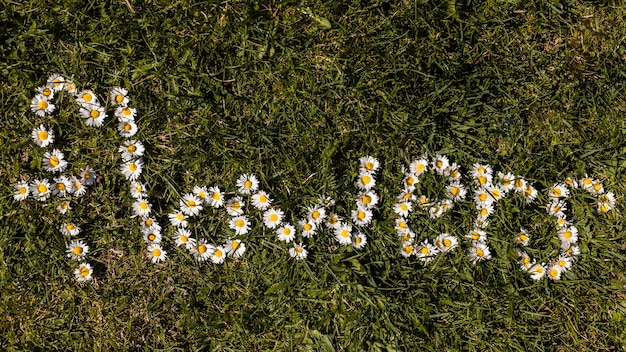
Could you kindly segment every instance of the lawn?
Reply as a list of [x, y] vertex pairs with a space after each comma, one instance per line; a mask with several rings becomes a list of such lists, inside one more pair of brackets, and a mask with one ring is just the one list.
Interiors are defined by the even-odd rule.
[[[622, 195], [626, 194], [626, 49], [625, 4], [620, 1], [325, 1], [92, 2], [5, 1], [0, 8], [0, 179], [0, 350], [52, 350], [249, 351], [264, 350], [333, 351], [626, 350], [626, 232], [623, 228]], [[325, 194], [337, 202], [327, 210], [354, 224], [351, 214], [362, 195], [360, 157], [374, 156], [381, 166], [371, 174], [378, 203], [371, 211], [371, 223], [352, 226], [366, 237], [365, 246], [342, 244], [329, 225], [320, 224], [315, 235], [285, 242], [267, 224], [251, 196], [237, 190], [239, 176], [252, 174], [283, 215], [283, 223], [298, 224]], [[409, 163], [425, 157], [428, 169], [435, 170], [438, 155], [457, 163], [467, 195], [446, 212], [433, 217], [416, 199], [407, 220], [414, 233], [415, 254], [405, 258], [406, 244], [398, 240], [398, 204]], [[230, 256], [221, 264], [176, 244], [177, 228], [168, 220], [195, 186], [219, 187], [226, 202], [240, 196], [250, 229], [235, 236], [230, 214], [205, 203], [199, 215], [187, 217], [190, 236], [216, 247], [235, 237], [247, 246], [241, 258]], [[555, 185], [588, 177], [616, 197], [615, 207], [606, 212], [598, 211], [598, 194], [568, 185], [564, 214], [578, 232], [572, 264], [557, 280], [534, 278], [520, 266], [520, 248], [539, 264], [559, 258], [564, 241], [547, 209]], [[490, 259], [476, 258], [476, 243], [466, 237], [476, 226], [475, 193], [481, 189], [471, 175], [475, 164], [492, 167], [494, 186], [509, 172], [539, 192], [533, 202], [515, 190], [496, 202], [484, 228]], [[69, 163], [65, 175], [77, 175], [91, 167], [96, 176], [83, 197], [15, 200], [16, 184], [60, 176], [49, 171], [51, 150], [59, 149]], [[117, 149], [132, 138], [145, 146], [141, 176], [153, 219], [161, 225], [163, 261], [156, 259], [144, 237], [129, 181], [120, 170], [126, 161]], [[75, 83], [78, 91], [91, 90], [108, 114], [101, 127], [87, 126], [72, 93], [55, 91], [54, 111], [37, 116], [30, 102], [53, 73]], [[444, 200], [450, 170], [421, 174], [412, 195]], [[137, 131], [130, 139], [121, 136], [111, 89], [126, 88]], [[92, 266], [91, 280], [79, 283], [74, 272], [81, 262], [68, 257], [67, 246], [79, 237], [90, 247], [83, 259]], [[443, 232], [458, 240], [456, 248], [432, 257], [420, 257], [419, 252]], [[41, 125], [54, 131], [54, 141], [49, 147], [36, 146], [30, 133]], [[59, 229], [72, 222], [81, 228], [80, 236], [66, 236]], [[303, 243], [308, 254], [303, 260], [291, 255], [296, 243]], [[531, 237], [526, 247], [515, 241], [522, 227]], [[72, 209], [61, 215], [56, 206], [69, 199]]]

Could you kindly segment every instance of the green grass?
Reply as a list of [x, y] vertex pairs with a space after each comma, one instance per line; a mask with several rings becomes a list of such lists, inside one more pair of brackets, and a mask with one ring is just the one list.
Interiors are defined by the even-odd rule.
[[[423, 1], [197, 2], [64, 2], [34, 1], [24, 4], [8, 0], [0, 10], [0, 179], [0, 349], [5, 350], [351, 350], [626, 350], [626, 242], [620, 201], [626, 190], [625, 48], [624, 3], [587, 1]], [[253, 172], [294, 224], [306, 207], [324, 192], [336, 196], [341, 214], [352, 208], [358, 157], [370, 154], [382, 160], [376, 188], [382, 198], [365, 250], [337, 246], [327, 233], [307, 242], [311, 253], [306, 261], [288, 260], [287, 247], [259, 225], [246, 237], [249, 247], [244, 258], [219, 265], [196, 263], [188, 253], [174, 248], [170, 228], [163, 232], [169, 261], [155, 266], [144, 258], [144, 246], [132, 212], [127, 183], [117, 169], [121, 161], [116, 151], [121, 142], [113, 117], [101, 129], [85, 128], [67, 94], [52, 117], [38, 118], [29, 109], [30, 99], [51, 73], [59, 73], [100, 94], [101, 101], [112, 86], [128, 87], [146, 151], [147, 169], [141, 177], [150, 186], [149, 197], [163, 226], [180, 196], [199, 184], [234, 191], [237, 176]], [[424, 153], [444, 153], [460, 164], [465, 175], [475, 161], [523, 176], [543, 190], [568, 176], [594, 175], [619, 196], [617, 209], [606, 215], [597, 214], [582, 194], [571, 198], [572, 217], [581, 231], [582, 256], [564, 280], [535, 282], [521, 272], [511, 254], [510, 232], [523, 224], [536, 231], [535, 256], [554, 256], [558, 246], [543, 209], [523, 206], [515, 197], [500, 203], [489, 227], [494, 259], [473, 266], [465, 254], [467, 246], [428, 265], [399, 256], [391, 206], [399, 190], [401, 166]], [[43, 122], [55, 129], [58, 145], [69, 157], [73, 173], [90, 164], [101, 177], [85, 198], [75, 202], [69, 218], [81, 223], [92, 250], [87, 260], [95, 266], [95, 281], [77, 285], [72, 273], [76, 265], [65, 257], [66, 240], [56, 230], [62, 219], [48, 203], [12, 201], [13, 185], [23, 177], [51, 177], [40, 168], [43, 151], [32, 144], [29, 131]], [[440, 221], [416, 218], [422, 239], [446, 231], [462, 237], [474, 220], [470, 203], [464, 203]], [[193, 224], [198, 235], [219, 242], [228, 237], [225, 217], [218, 212], [208, 212]], [[429, 192], [440, 192], [434, 179], [423, 184]]]

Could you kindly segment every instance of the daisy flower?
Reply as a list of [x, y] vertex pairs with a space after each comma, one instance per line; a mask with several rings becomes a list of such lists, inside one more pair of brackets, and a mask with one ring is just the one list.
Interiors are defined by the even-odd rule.
[[450, 251], [458, 246], [458, 239], [454, 236], [449, 235], [451, 234], [446, 233], [442, 233], [436, 238], [434, 243], [438, 250], [442, 252], [446, 252]]
[[215, 264], [223, 264], [226, 258], [226, 252], [225, 248], [221, 246], [216, 246], [218, 247], [215, 247], [211, 256], [211, 261]]
[[531, 260], [530, 256], [526, 253], [525, 252], [521, 252], [520, 255], [520, 266], [523, 271], [527, 271], [533, 266], [535, 262]]
[[54, 74], [50, 76], [49, 76], [47, 80], [47, 86], [51, 88], [56, 92], [61, 90], [64, 88], [65, 78], [58, 74]]
[[80, 282], [84, 282], [89, 281], [92, 279], [93, 269], [90, 264], [86, 263], [80, 263], [78, 268], [74, 270], [74, 274], [77, 281]]
[[85, 119], [85, 125], [92, 127], [101, 127], [106, 117], [106, 115], [103, 107], [98, 105], [89, 105], [91, 106], [81, 107], [79, 113], [82, 118]]
[[33, 140], [38, 146], [46, 148], [50, 144], [54, 142], [54, 132], [52, 129], [48, 130], [41, 124], [38, 128], [34, 128], [31, 134]]
[[608, 192], [604, 194], [603, 194], [598, 197], [598, 203], [597, 207], [598, 211], [602, 213], [606, 213], [611, 210], [615, 208], [615, 197], [613, 192]]
[[427, 263], [433, 260], [439, 252], [436, 246], [428, 242], [428, 240], [424, 240], [415, 250], [415, 254], [423, 263]]
[[407, 217], [411, 211], [412, 209], [412, 204], [409, 202], [398, 202], [400, 203], [396, 203], [393, 207], [393, 211], [401, 217]]
[[242, 257], [246, 249], [246, 245], [241, 240], [235, 239], [230, 239], [225, 242], [224, 248], [226, 251], [227, 255], [232, 257], [234, 258], [238, 258]]
[[192, 191], [192, 192], [195, 196], [201, 200], [201, 203], [209, 203], [208, 200], [208, 193], [209, 195], [208, 189], [204, 186], [199, 186], [195, 185]]
[[414, 194], [410, 191], [406, 189], [405, 189], [399, 194], [398, 198], [397, 196], [398, 201], [413, 202], [415, 202], [417, 199]]
[[143, 199], [138, 199], [140, 200], [136, 200], [133, 204], [133, 210], [136, 216], [142, 217], [146, 217], [150, 215], [151, 209], [151, 204], [147, 202], [147, 201]]
[[560, 241], [561, 241], [562, 247], [566, 248], [571, 246], [571, 245], [576, 243], [578, 240], [578, 229], [574, 226], [569, 226], [558, 231], [557, 234]]
[[586, 176], [585, 177], [580, 179], [578, 182], [578, 186], [583, 189], [587, 191], [591, 191], [589, 190], [593, 187], [593, 183], [598, 181], [593, 179]]
[[595, 195], [599, 195], [603, 193], [604, 193], [604, 188], [601, 182], [597, 180], [595, 180], [592, 184], [591, 188], [589, 189], [588, 190], [590, 194]]
[[48, 199], [51, 194], [51, 189], [50, 184], [46, 178], [42, 180], [35, 180], [31, 183], [30, 187], [30, 191], [35, 198], [39, 201], [44, 201]]
[[352, 242], [352, 227], [348, 224], [346, 223], [342, 223], [341, 225], [337, 227], [334, 231], [336, 241], [343, 245], [350, 245]]
[[141, 158], [140, 159], [132, 160], [125, 162], [121, 165], [121, 173], [125, 176], [127, 180], [134, 181], [138, 179], [142, 172], [144, 164]]
[[556, 228], [559, 229], [563, 228], [570, 225], [570, 223], [567, 219], [564, 213], [563, 215], [558, 216], [556, 222]]
[[448, 168], [445, 173], [449, 175], [450, 180], [455, 181], [460, 181], [460, 180], [462, 176], [459, 170], [460, 170], [460, 166], [456, 163], [452, 163]]
[[550, 189], [548, 194], [551, 199], [558, 198], [565, 198], [569, 196], [569, 191], [565, 184], [559, 183], [557, 183]]
[[250, 225], [248, 220], [246, 216], [238, 216], [231, 219], [230, 218], [229, 224], [229, 228], [230, 228], [235, 231], [236, 235], [243, 235], [249, 232], [250, 228]]
[[127, 90], [121, 87], [116, 87], [111, 90], [110, 95], [110, 99], [111, 101], [114, 105], [125, 106], [129, 103], [128, 92]]
[[202, 208], [201, 204], [202, 200], [193, 194], [185, 194], [182, 200], [179, 201], [181, 211], [188, 216], [194, 216], [198, 215]]
[[167, 257], [167, 253], [163, 249], [158, 243], [152, 243], [154, 244], [150, 244], [147, 248], [147, 258], [151, 260], [153, 264], [154, 263], [157, 263], [165, 261]]
[[188, 229], [182, 228], [178, 228], [175, 233], [175, 244], [178, 246], [184, 246], [188, 249], [193, 248], [196, 244], [195, 240], [191, 237], [191, 233]]
[[123, 107], [119, 107], [115, 110], [114, 114], [118, 119], [120, 121], [133, 121], [136, 115], [136, 110], [137, 109], [124, 106]]
[[38, 116], [43, 117], [47, 114], [49, 114], [53, 112], [55, 108], [54, 104], [50, 103], [47, 97], [41, 94], [37, 94], [31, 101], [30, 107], [33, 112]]
[[92, 90], [83, 90], [76, 95], [76, 101], [79, 105], [84, 106], [95, 105], [99, 105], [99, 104], [95, 95]]
[[409, 227], [405, 218], [401, 217], [400, 218], [396, 218], [395, 223], [395, 225], [394, 229], [395, 229], [397, 233], [402, 233], [410, 231], [410, 227]]
[[555, 265], [558, 265], [561, 269], [562, 271], [566, 271], [570, 269], [573, 263], [573, 258], [567, 254], [563, 254], [556, 260]]
[[284, 212], [282, 210], [278, 209], [271, 208], [267, 210], [266, 210], [263, 215], [263, 221], [265, 226], [270, 229], [274, 229], [280, 225], [284, 216]]
[[73, 176], [70, 178], [71, 186], [72, 184], [71, 193], [76, 197], [81, 197], [86, 194], [87, 188], [81, 181], [82, 180], [76, 177], [77, 176]]
[[477, 228], [471, 230], [465, 237], [473, 241], [474, 242], [480, 242], [485, 243], [487, 239], [487, 237], [486, 232], [481, 230]]
[[359, 208], [351, 211], [352, 219], [354, 224], [358, 226], [365, 226], [369, 224], [372, 220], [372, 211], [369, 210], [365, 208]]
[[128, 161], [132, 159], [137, 158], [142, 156], [145, 150], [145, 148], [141, 141], [135, 140], [126, 140], [123, 145], [118, 148], [118, 152], [121, 154], [123, 161]]
[[95, 182], [96, 176], [95, 172], [92, 168], [88, 167], [87, 167], [83, 169], [82, 168], [80, 175], [82, 184], [87, 185], [93, 185]]
[[523, 193], [526, 188], [527, 183], [526, 180], [519, 176], [518, 176], [514, 179], [513, 184], [513, 190], [519, 193]]
[[277, 229], [276, 232], [278, 236], [278, 240], [288, 243], [295, 239], [296, 232], [294, 227], [291, 225], [287, 223], [285, 223], [285, 224]]
[[46, 86], [43, 86], [36, 88], [37, 93], [43, 96], [48, 100], [50, 100], [54, 98], [54, 90], [50, 87]]
[[[482, 164], [478, 163], [474, 163], [472, 166], [471, 175], [474, 180], [479, 180], [477, 179], [481, 176], [492, 176], [493, 172], [493, 170], [490, 165]], [[480, 183], [479, 181], [479, 184], [484, 185]]]
[[69, 201], [65, 200], [66, 201], [62, 201], [57, 207], [57, 211], [61, 214], [65, 214], [70, 210], [72, 209]]
[[51, 172], [62, 172], [68, 167], [68, 162], [64, 159], [64, 155], [59, 149], [55, 149], [51, 152], [45, 152], [43, 161], [45, 170]]
[[269, 208], [271, 204], [272, 200], [269, 195], [264, 191], [260, 190], [251, 196], [251, 202], [254, 207], [260, 210], [265, 210]]
[[463, 199], [466, 197], [467, 191], [460, 183], [455, 182], [446, 186], [446, 196], [453, 201], [458, 201]]
[[508, 173], [504, 174], [503, 172], [498, 172], [497, 174], [499, 181], [500, 179], [499, 184], [504, 190], [508, 192], [508, 191], [513, 190], [515, 177], [512, 173]]
[[417, 200], [417, 204], [422, 208], [426, 206], [429, 202], [430, 201], [425, 195], [421, 195]]
[[19, 182], [14, 186], [15, 190], [15, 192], [13, 196], [15, 201], [21, 201], [26, 200], [30, 193], [28, 182]]
[[375, 208], [379, 201], [379, 197], [378, 196], [374, 190], [368, 190], [370, 191], [365, 191], [360, 193], [357, 198], [356, 203], [359, 208], [371, 209]]
[[444, 214], [444, 209], [439, 205], [441, 204], [436, 204], [431, 207], [428, 210], [430, 218], [434, 219], [438, 218]]
[[323, 221], [326, 217], [326, 209], [322, 207], [315, 205], [313, 206], [307, 207], [306, 211], [307, 217], [310, 221], [316, 223], [314, 224], [319, 224], [323, 222]]
[[529, 242], [530, 237], [529, 237], [528, 233], [525, 229], [521, 228], [520, 227], [520, 231], [518, 234], [515, 238], [516, 242], [521, 245], [523, 246], [527, 246]]
[[179, 210], [175, 211], [175, 212], [168, 214], [168, 217], [171, 225], [175, 227], [187, 227], [187, 216], [185, 216], [183, 212]]
[[309, 238], [315, 235], [317, 226], [316, 223], [313, 222], [308, 219], [303, 219], [298, 222], [298, 227], [301, 229], [302, 237], [307, 238]]
[[477, 219], [481, 221], [485, 221], [494, 211], [494, 207], [490, 204], [485, 204], [487, 205], [478, 206], [477, 208], [478, 214]]
[[66, 236], [77, 236], [80, 232], [80, 227], [76, 225], [73, 223], [64, 223], [59, 228], [61, 233]]
[[375, 158], [371, 156], [364, 156], [359, 159], [360, 169], [366, 172], [372, 173], [378, 170], [380, 164], [378, 160]]
[[303, 260], [307, 258], [308, 252], [305, 248], [306, 246], [301, 243], [298, 243], [293, 245], [295, 246], [289, 249], [289, 253], [291, 258], [295, 258], [297, 260]]
[[138, 127], [134, 121], [132, 120], [125, 120], [118, 123], [118, 129], [120, 136], [124, 138], [128, 138], [134, 136], [138, 131]]
[[564, 185], [565, 183], [566, 187], [573, 188], [578, 188], [578, 184], [576, 180], [575, 181], [572, 177], [567, 177], [564, 181]]
[[496, 186], [492, 184], [486, 187], [487, 191], [490, 195], [493, 200], [497, 202], [503, 198], [505, 194], [505, 190], [499, 186]]
[[544, 265], [540, 263], [534, 265], [528, 270], [533, 280], [538, 280], [542, 279], [545, 275], [546, 273], [546, 269]]
[[325, 222], [325, 225], [330, 228], [333, 229], [334, 229], [338, 228], [341, 224], [342, 222], [340, 217], [336, 214], [332, 213], [333, 214], [330, 214]]
[[415, 253], [415, 249], [412, 242], [404, 242], [401, 246], [401, 250], [400, 252], [403, 257], [407, 258], [414, 254]]
[[481, 187], [475, 190], [474, 200], [477, 206], [478, 207], [479, 207], [492, 204], [494, 201], [494, 199], [486, 187]]
[[320, 196], [318, 203], [322, 206], [326, 208], [327, 208], [331, 207], [335, 205], [335, 201], [332, 197], [328, 196]]
[[61, 177], [54, 178], [55, 184], [52, 188], [52, 195], [60, 197], [64, 197], [69, 193], [71, 192], [72, 188], [72, 184], [70, 180], [65, 176], [59, 176]]
[[74, 82], [70, 81], [66, 81], [63, 87], [63, 89], [67, 92], [71, 94], [75, 94], [77, 90], [77, 88]]
[[436, 155], [432, 160], [432, 167], [435, 173], [439, 175], [444, 175], [444, 174], [446, 170], [449, 166], [449, 159], [445, 156], [440, 155]]
[[146, 190], [144, 184], [140, 182], [136, 181], [132, 181], [130, 185], [130, 191], [131, 197], [137, 199], [146, 198], [147, 196]]
[[361, 249], [364, 248], [367, 242], [367, 238], [365, 234], [362, 233], [357, 231], [352, 237], [352, 246], [357, 249]]
[[252, 174], [243, 174], [237, 179], [236, 184], [238, 188], [239, 193], [244, 195], [248, 195], [252, 193], [258, 189], [259, 182], [256, 176]]
[[220, 208], [223, 204], [224, 199], [221, 190], [216, 186], [209, 188], [208, 192], [210, 196], [209, 197], [209, 203], [212, 207], [216, 208]]
[[564, 211], [568, 209], [565, 202], [561, 200], [554, 200], [548, 205], [547, 212], [551, 215], [557, 217], [563, 217], [565, 216]]
[[155, 219], [148, 217], [144, 217], [146, 218], [142, 218], [140, 224], [142, 233], [147, 233], [155, 231], [159, 232], [161, 231], [161, 227]]
[[415, 237], [415, 233], [414, 232], [409, 230], [410, 231], [402, 232], [397, 232], [397, 234], [399, 238], [402, 242], [413, 242]]
[[402, 182], [404, 189], [411, 192], [415, 190], [415, 185], [420, 182], [419, 181], [418, 177], [413, 174], [409, 174], [411, 173], [405, 175]]
[[81, 260], [85, 257], [89, 250], [89, 247], [81, 240], [75, 240], [77, 241], [72, 241], [67, 247], [67, 255], [70, 259], [77, 260]]
[[524, 190], [522, 194], [523, 195], [525, 199], [527, 204], [529, 204], [533, 202], [537, 197], [538, 193], [536, 189], [533, 187], [529, 185], [524, 189]]
[[428, 170], [428, 161], [424, 158], [412, 161], [410, 165], [409, 164], [410, 172], [412, 173], [419, 177], [421, 175]]
[[231, 216], [235, 216], [242, 215], [244, 212], [243, 208], [245, 205], [245, 203], [240, 196], [236, 196], [227, 201], [226, 205], [226, 209], [227, 213]]
[[577, 256], [581, 254], [580, 249], [578, 246], [572, 245], [568, 245], [570, 246], [562, 246], [562, 254], [574, 257], [572, 256]]
[[357, 185], [360, 189], [367, 190], [368, 190], [375, 186], [376, 181], [372, 173], [366, 172], [360, 172], [357, 179]]
[[562, 272], [563, 272], [562, 268], [557, 264], [554, 264], [547, 269], [547, 277], [552, 280], [560, 280]]
[[154, 232], [145, 233], [143, 237], [144, 242], [149, 245], [150, 244], [157, 244], [161, 242], [162, 240], [162, 235], [161, 233], [157, 231], [152, 231]]
[[472, 263], [475, 264], [480, 261], [485, 260], [491, 259], [491, 256], [489, 248], [485, 243], [481, 242], [474, 242], [472, 246], [469, 251], [469, 256]]
[[207, 241], [205, 239], [201, 239], [196, 241], [195, 245], [190, 249], [191, 253], [192, 253], [198, 262], [203, 262], [210, 258], [215, 250], [214, 246], [207, 244]]

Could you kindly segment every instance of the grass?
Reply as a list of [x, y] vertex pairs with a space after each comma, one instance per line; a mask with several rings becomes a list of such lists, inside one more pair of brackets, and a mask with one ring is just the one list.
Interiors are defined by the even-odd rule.
[[[572, 217], [581, 231], [582, 256], [564, 280], [534, 282], [517, 268], [508, 237], [513, 228], [532, 225], [537, 241], [532, 247], [538, 257], [555, 255], [558, 246], [543, 210], [508, 198], [499, 205], [489, 228], [495, 254], [492, 260], [472, 266], [463, 249], [427, 265], [399, 256], [391, 208], [401, 180], [400, 167], [421, 154], [445, 153], [461, 165], [465, 175], [475, 161], [531, 179], [541, 190], [568, 176], [594, 175], [619, 196], [625, 194], [625, 134], [624, 7], [622, 2], [568, 1], [422, 1], [196, 2], [66, 2], [7, 2], [0, 10], [0, 91], [1, 195], [0, 202], [0, 345], [3, 350], [374, 350], [626, 350], [626, 239], [620, 207], [606, 215], [596, 214], [582, 194], [571, 198]], [[308, 242], [310, 254], [306, 261], [288, 260], [287, 246], [275, 241], [273, 234], [258, 225], [246, 238], [249, 248], [244, 258], [218, 265], [197, 263], [185, 252], [176, 249], [165, 230], [165, 246], [170, 258], [165, 264], [153, 265], [143, 257], [145, 246], [131, 213], [127, 182], [117, 170], [119, 138], [111, 117], [102, 129], [85, 128], [67, 95], [51, 118], [37, 118], [29, 110], [30, 99], [51, 73], [60, 73], [101, 94], [118, 85], [130, 89], [131, 105], [138, 109], [139, 138], [146, 144], [147, 171], [142, 176], [162, 225], [180, 197], [196, 184], [217, 185], [231, 192], [240, 173], [254, 173], [293, 222], [322, 192], [335, 196], [342, 214], [352, 207], [358, 156], [373, 155], [382, 161], [377, 188], [382, 200], [365, 251], [336, 246], [327, 233]], [[22, 178], [50, 176], [41, 169], [42, 150], [33, 145], [28, 133], [42, 122], [56, 129], [58, 146], [69, 156], [73, 173], [90, 164], [101, 177], [85, 198], [76, 202], [69, 218], [81, 223], [92, 250], [89, 255], [97, 279], [80, 286], [73, 277], [74, 264], [64, 257], [66, 241], [56, 230], [63, 218], [45, 203], [12, 201], [13, 185]], [[468, 202], [440, 221], [415, 218], [422, 239], [446, 230], [461, 238], [475, 219]], [[209, 211], [193, 226], [197, 234], [219, 242], [228, 237], [225, 217]], [[440, 184], [435, 179], [423, 182], [426, 190], [438, 194]]]

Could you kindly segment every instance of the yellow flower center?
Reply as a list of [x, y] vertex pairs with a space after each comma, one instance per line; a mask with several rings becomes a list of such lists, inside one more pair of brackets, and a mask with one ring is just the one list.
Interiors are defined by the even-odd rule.
[[568, 263], [564, 260], [562, 259], [558, 261], [558, 265], [561, 267], [565, 267], [567, 264]]
[[176, 217], [179, 221], [181, 221], [185, 220], [184, 214], [180, 213], [178, 213], [177, 212]]
[[125, 132], [126, 131], [130, 131], [132, 128], [132, 126], [130, 124], [126, 123], [123, 128]]
[[212, 199], [216, 201], [220, 200], [221, 196], [219, 192], [213, 192], [212, 197]]
[[153, 249], [152, 253], [153, 257], [160, 257], [161, 255], [161, 250], [157, 248]]
[[90, 117], [94, 119], [99, 117], [100, 116], [100, 112], [98, 110], [94, 109], [90, 111]]
[[483, 202], [487, 200], [487, 195], [486, 193], [482, 193], [478, 195], [480, 196], [478, 197], [480, 201], [484, 201]]
[[74, 247], [72, 251], [74, 255], [79, 255], [83, 253], [83, 251], [82, 247]]
[[399, 227], [404, 229], [408, 227], [407, 226], [406, 222], [402, 221], [398, 224]]
[[428, 202], [428, 199], [425, 197], [421, 197], [419, 201], [420, 201], [421, 204], [424, 204]]
[[153, 225], [153, 220], [151, 219], [146, 219], [144, 223], [145, 225], [145, 226], [149, 227]]
[[286, 236], [290, 235], [291, 233], [291, 232], [290, 228], [284, 228], [283, 230], [283, 234]]
[[118, 104], [123, 102], [124, 98], [124, 96], [120, 94], [118, 94], [115, 96], [115, 100]]
[[132, 172], [135, 172], [137, 169], [137, 165], [135, 163], [131, 163], [129, 166], [129, 170]]
[[373, 171], [374, 165], [372, 162], [367, 162], [366, 161], [365, 166], [366, 169], [371, 171], [372, 169]]
[[523, 183], [524, 184], [522, 180], [520, 179], [516, 179], [514, 183], [514, 187], [519, 188], [523, 187]]
[[443, 162], [441, 160], [437, 160], [436, 162], [436, 166], [437, 168], [441, 168], [443, 166]]
[[549, 275], [554, 278], [558, 276], [559, 272], [557, 269], [552, 269], [549, 271]]
[[303, 229], [306, 231], [308, 231], [312, 230], [312, 225], [308, 223], [306, 223], [303, 225]]
[[278, 214], [274, 213], [272, 213], [269, 217], [270, 221], [273, 222], [277, 222], [279, 217]]
[[558, 213], [561, 209], [561, 207], [559, 206], [554, 206], [553, 211], [555, 212], [553, 213]]
[[483, 257], [484, 255], [484, 251], [482, 249], [478, 248], [477, 248], [475, 252], [477, 257]]
[[350, 236], [350, 232], [347, 229], [343, 229], [341, 232], [341, 237], [346, 238]]
[[146, 202], [140, 202], [139, 206], [141, 210], [147, 210], [148, 208], [148, 206]]
[[58, 166], [60, 162], [59, 158], [55, 156], [54, 156], [49, 159], [49, 161], [50, 165], [54, 167]]
[[413, 252], [413, 246], [411, 245], [406, 245], [404, 248], [405, 252], [410, 254], [411, 253]]
[[232, 209], [237, 210], [241, 207], [240, 203], [237, 201], [236, 201], [232, 203], [231, 206]]
[[471, 236], [472, 240], [476, 240], [475, 241], [479, 240], [480, 236], [481, 235], [477, 232], [475, 231], [471, 233]]
[[487, 208], [483, 208], [480, 210], [480, 214], [482, 217], [486, 217], [488, 214], [488, 210]]
[[37, 189], [39, 193], [44, 193], [48, 191], [48, 189], [46, 185], [42, 184], [41, 184], [39, 185], [38, 185]]
[[403, 203], [403, 204], [400, 205], [400, 209], [404, 212], [407, 212], [408, 211], [408, 207], [407, 205]]
[[446, 238], [446, 239], [443, 240], [443, 245], [446, 247], [450, 247], [452, 245], [452, 241], [451, 240]]
[[363, 195], [361, 199], [362, 203], [366, 205], [369, 205], [372, 201], [372, 200], [371, 196], [367, 195]]
[[198, 191], [198, 197], [202, 198], [200, 199], [205, 199], [206, 197], [206, 193], [204, 191], [200, 191], [199, 193]]
[[47, 101], [43, 100], [38, 102], [38, 108], [41, 110], [45, 110], [48, 106], [49, 105]]
[[505, 187], [510, 185], [511, 181], [511, 180], [507, 178], [503, 178], [501, 182], [504, 187], [505, 185]]
[[179, 240], [183, 243], [187, 243], [188, 241], [188, 237], [183, 235], [179, 237]]
[[453, 169], [450, 174], [451, 178], [455, 179], [458, 178], [458, 170], [454, 169]]
[[42, 94], [47, 97], [51, 95], [52, 94], [52, 90], [46, 87], [46, 88], [43, 89]]
[[527, 236], [523, 234], [520, 234], [518, 237], [519, 241], [523, 243], [524, 242], [527, 240]]
[[540, 266], [538, 266], [535, 270], [535, 272], [540, 274], [543, 273], [543, 268]]
[[65, 226], [66, 230], [71, 231], [75, 229], [75, 226], [72, 224], [68, 224]]
[[361, 244], [362, 240], [362, 238], [357, 236], [355, 239], [355, 244]]
[[57, 183], [57, 190], [62, 191], [64, 191], [66, 188], [64, 183]]
[[232, 249], [235, 250], [239, 247], [240, 243], [239, 241], [233, 241], [231, 244]]
[[82, 96], [82, 99], [86, 102], [91, 102], [92, 98], [92, 95], [88, 93], [84, 93]]
[[530, 188], [526, 188], [524, 191], [524, 195], [528, 197], [529, 196], [532, 194], [532, 189]]
[[528, 266], [530, 263], [530, 257], [523, 257], [522, 259], [522, 263], [524, 266]]
[[422, 173], [424, 171], [425, 167], [425, 165], [420, 163], [416, 165], [416, 170], [418, 173]]
[[499, 198], [500, 196], [500, 191], [497, 189], [493, 189], [491, 192], [492, 196], [495, 198]]
[[244, 188], [249, 189], [252, 187], [252, 182], [250, 180], [246, 180], [244, 183]]
[[566, 231], [563, 233], [563, 237], [566, 239], [570, 239], [572, 236], [573, 235], [571, 231]]
[[368, 185], [371, 181], [371, 180], [370, 176], [366, 175], [365, 175], [361, 177], [361, 183], [364, 185]]
[[261, 194], [258, 198], [259, 203], [265, 203], [267, 202], [267, 198], [266, 196], [262, 194], [262, 196]]
[[194, 207], [196, 206], [196, 202], [194, 200], [190, 199], [187, 202], [187, 206], [190, 207]]
[[86, 171], [84, 174], [84, 178], [83, 176], [84, 179], [89, 179], [91, 176], [90, 172]]
[[486, 169], [485, 168], [481, 166], [481, 168], [480, 166], [477, 170], [477, 173], [480, 175], [484, 174], [486, 171]]
[[207, 249], [206, 245], [202, 244], [200, 244], [197, 248], [198, 253], [201, 254], [205, 253], [207, 250]]
[[426, 255], [429, 253], [429, 249], [426, 247], [422, 247], [420, 250], [421, 254]]
[[81, 277], [86, 277], [88, 276], [90, 272], [89, 268], [85, 267], [81, 267], [79, 273]]
[[150, 241], [154, 241], [156, 239], [156, 235], [152, 233], [148, 235], [148, 240]]
[[53, 86], [57, 87], [61, 85], [61, 80], [57, 78], [58, 79], [54, 79], [53, 82]]
[[486, 185], [487, 183], [487, 177], [483, 176], [479, 176], [478, 179], [479, 184], [482, 185]]
[[607, 212], [609, 211], [609, 207], [605, 204], [601, 204], [600, 207], [600, 211], [603, 212]]
[[296, 247], [295, 250], [295, 251], [297, 254], [301, 254], [303, 251], [304, 250], [300, 247]]
[[415, 182], [414, 178], [410, 176], [408, 178], [407, 176], [406, 183], [408, 186], [412, 186]]
[[237, 228], [243, 228], [245, 224], [244, 220], [240, 219], [236, 221], [235, 224]]
[[131, 114], [131, 110], [128, 108], [123, 108], [122, 110], [122, 114], [126, 116], [130, 116]]
[[583, 181], [583, 184], [586, 186], [590, 185], [592, 183], [591, 179], [587, 178], [586, 177]]
[[450, 191], [451, 195], [455, 197], [460, 193], [460, 189], [457, 187], [452, 187]]
[[37, 135], [39, 140], [44, 141], [48, 140], [49, 136], [48, 132], [46, 131], [39, 131]]
[[361, 220], [362, 220], [366, 217], [366, 213], [362, 211], [359, 211], [357, 214], [357, 218]]
[[127, 149], [130, 153], [134, 153], [136, 150], [136, 146], [134, 145], [129, 145], [127, 148]]
[[593, 185], [594, 190], [596, 191], [600, 191], [602, 187], [602, 185], [598, 183], [597, 183]]
[[553, 196], [558, 197], [562, 196], [561, 195], [561, 190], [558, 188], [554, 188], [552, 192]]
[[411, 237], [408, 233], [403, 233], [401, 237], [403, 241], [409, 241]]
[[18, 194], [22, 194], [20, 195], [26, 194], [27, 190], [27, 188], [25, 187], [20, 187], [18, 192], [20, 193]]

